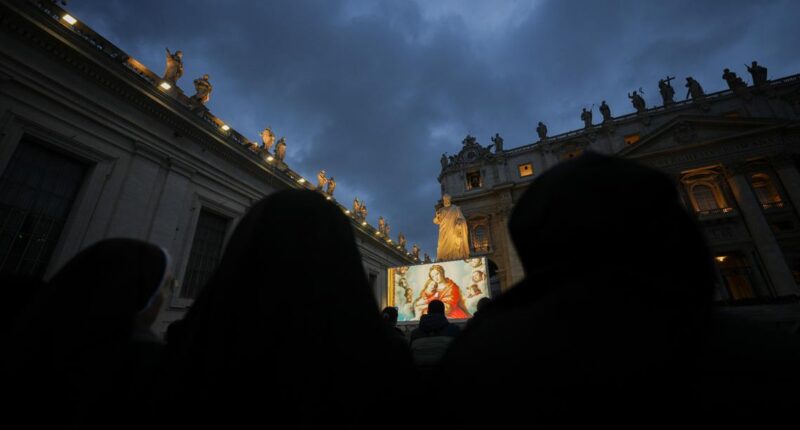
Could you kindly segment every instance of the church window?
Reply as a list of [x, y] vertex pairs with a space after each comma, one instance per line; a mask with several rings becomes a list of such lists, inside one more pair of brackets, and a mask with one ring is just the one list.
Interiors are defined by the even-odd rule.
[[696, 210], [700, 212], [711, 211], [719, 209], [719, 206], [712, 189], [710, 186], [703, 184], [699, 184], [692, 187], [692, 192], [696, 205]]
[[781, 197], [777, 189], [774, 185], [769, 175], [765, 173], [756, 173], [751, 176], [751, 183], [760, 203], [764, 209], [769, 209], [783, 206]]
[[714, 258], [720, 273], [721, 277], [731, 299], [735, 301], [754, 298], [756, 296], [753, 289], [750, 274], [750, 269], [744, 257], [738, 253], [732, 253], [725, 255], [719, 255]]
[[518, 166], [519, 173], [520, 177], [525, 177], [532, 176], [534, 172], [533, 167], [531, 163], [527, 163]]
[[0, 179], [0, 273], [17, 273], [41, 277], [46, 270], [86, 173], [87, 165], [33, 142], [23, 139], [17, 147]]
[[483, 185], [482, 179], [481, 175], [479, 171], [474, 171], [466, 173], [466, 184], [467, 190], [477, 189], [482, 187]]
[[641, 138], [642, 137], [638, 134], [632, 134], [624, 137], [624, 141], [626, 145], [632, 145], [638, 142]]
[[230, 219], [203, 208], [200, 212], [185, 274], [181, 294], [182, 298], [194, 299], [202, 287], [207, 283], [220, 260], [227, 231], [230, 223]]
[[476, 253], [485, 253], [490, 251], [490, 242], [488, 221], [485, 217], [476, 221], [471, 221], [471, 241], [472, 251]]

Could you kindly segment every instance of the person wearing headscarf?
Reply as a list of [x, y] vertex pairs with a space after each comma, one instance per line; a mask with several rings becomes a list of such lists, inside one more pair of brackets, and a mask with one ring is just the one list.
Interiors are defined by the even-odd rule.
[[143, 410], [160, 362], [161, 347], [155, 336], [148, 332], [162, 301], [161, 288], [170, 280], [169, 257], [166, 251], [154, 245], [131, 239], [109, 239], [97, 243], [81, 251], [53, 276], [44, 290], [21, 317], [12, 332], [10, 353], [5, 358], [4, 372], [11, 382], [6, 388], [14, 391], [14, 412], [30, 423], [55, 423], [79, 425], [113, 425], [121, 419], [136, 421]]
[[[217, 269], [203, 289], [182, 324], [180, 341], [168, 344], [172, 372], [183, 387], [171, 392], [172, 399], [164, 402], [175, 413], [166, 421], [234, 425], [255, 422], [291, 423], [292, 427], [337, 427], [356, 428], [374, 425], [381, 419], [383, 409], [390, 400], [405, 392], [401, 383], [396, 393], [382, 392], [377, 382], [382, 374], [391, 373], [407, 381], [413, 376], [413, 366], [407, 345], [393, 341], [391, 330], [381, 319], [378, 306], [364, 273], [360, 253], [356, 247], [350, 221], [341, 210], [318, 193], [305, 190], [289, 190], [275, 193], [255, 204], [241, 220], [232, 235]], [[183, 411], [195, 411], [188, 419]]]

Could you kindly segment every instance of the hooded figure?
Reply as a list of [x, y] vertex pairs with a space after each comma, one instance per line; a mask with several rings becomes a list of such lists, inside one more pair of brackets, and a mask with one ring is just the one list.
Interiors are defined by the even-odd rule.
[[495, 405], [489, 395], [486, 409], [504, 411], [487, 418], [515, 423], [547, 416], [627, 419], [640, 414], [680, 410], [684, 399], [676, 396], [691, 380], [691, 364], [698, 345], [705, 337], [715, 277], [705, 243], [691, 219], [680, 204], [673, 182], [662, 173], [625, 160], [590, 153], [559, 164], [536, 179], [514, 208], [509, 223], [510, 232], [527, 277], [477, 315], [450, 348], [442, 363], [446, 375], [439, 385], [449, 387], [470, 369], [492, 369], [492, 377], [472, 380], [472, 391], [501, 394], [525, 386], [520, 395], [499, 396]]
[[[186, 410], [202, 411], [188, 418], [189, 422], [224, 424], [228, 426], [256, 422], [291, 423], [292, 427], [341, 426], [355, 428], [372, 425], [380, 419], [384, 406], [398, 394], [380, 391], [376, 376], [390, 369], [399, 380], [413, 376], [413, 366], [407, 345], [394, 342], [391, 329], [382, 322], [379, 309], [365, 275], [348, 217], [318, 193], [302, 190], [288, 190], [272, 194], [254, 205], [236, 227], [217, 269], [200, 293], [184, 322], [182, 342], [168, 346], [180, 387], [170, 393], [177, 396], [166, 403], [175, 414], [169, 421], [186, 422]], [[309, 255], [328, 255], [323, 259], [311, 261]], [[267, 267], [252, 261], [269, 262]]]
[[9, 409], [24, 416], [27, 421], [76, 425], [105, 424], [123, 414], [135, 423], [147, 409], [147, 402], [161, 357], [161, 348], [155, 336], [149, 331], [162, 302], [161, 288], [169, 279], [169, 257], [166, 251], [154, 245], [131, 239], [109, 239], [97, 243], [83, 250], [58, 271], [20, 320], [14, 332], [6, 371], [10, 372], [15, 399], [20, 404]]

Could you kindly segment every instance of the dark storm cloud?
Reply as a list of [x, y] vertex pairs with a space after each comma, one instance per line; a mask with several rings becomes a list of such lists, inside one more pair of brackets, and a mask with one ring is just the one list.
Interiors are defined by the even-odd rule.
[[472, 133], [485, 145], [496, 131], [505, 137], [507, 148], [532, 143], [536, 121], [545, 121], [554, 135], [581, 127], [580, 110], [606, 99], [615, 115], [633, 111], [626, 92], [643, 87], [649, 107], [659, 103], [656, 82], [667, 74], [677, 77], [676, 96], [682, 97], [684, 77], [695, 76], [708, 92], [723, 90], [722, 69], [728, 67], [749, 79], [742, 63], [756, 59], [769, 67], [772, 78], [800, 72], [800, 60], [795, 54], [800, 32], [795, 23], [800, 10], [798, 1], [653, 2], [635, 1], [591, 2], [555, 1], [413, 1], [123, 2], [72, 0], [66, 8], [160, 75], [164, 64], [164, 47], [183, 50], [186, 72], [179, 84], [190, 93], [192, 79], [208, 72], [215, 88], [208, 108], [253, 140], [266, 124], [288, 139], [288, 164], [311, 179], [320, 168], [337, 179], [337, 198], [348, 206], [355, 195], [367, 201], [373, 225], [380, 214], [389, 220], [395, 237], [400, 230], [434, 256], [437, 230], [431, 222], [434, 204], [439, 197], [439, 158], [443, 152], [456, 153], [465, 134]]

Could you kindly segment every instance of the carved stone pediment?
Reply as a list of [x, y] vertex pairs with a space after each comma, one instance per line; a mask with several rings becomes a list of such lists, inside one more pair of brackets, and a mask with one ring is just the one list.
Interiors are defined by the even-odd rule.
[[732, 139], [752, 133], [768, 133], [770, 129], [780, 125], [779, 121], [767, 119], [737, 118], [720, 117], [716, 118], [700, 117], [689, 117], [681, 116], [658, 128], [635, 144], [621, 150], [617, 155], [638, 157], [678, 149], [684, 147]]
[[494, 155], [489, 148], [481, 145], [474, 136], [468, 135], [462, 142], [463, 147], [457, 155], [452, 157], [449, 161], [448, 169], [455, 167], [460, 167], [480, 162], [494, 160]]

